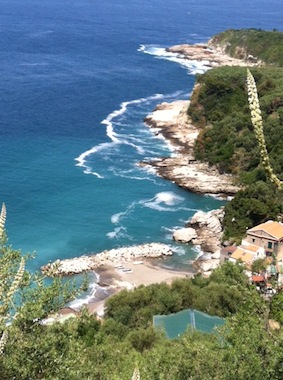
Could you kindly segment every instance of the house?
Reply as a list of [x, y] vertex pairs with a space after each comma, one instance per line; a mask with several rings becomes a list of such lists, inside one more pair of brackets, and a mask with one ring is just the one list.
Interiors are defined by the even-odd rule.
[[245, 239], [242, 243], [253, 244], [263, 248], [266, 256], [272, 256], [273, 254], [277, 255], [277, 253], [282, 249], [283, 251], [283, 224], [275, 221], [268, 221], [247, 230], [247, 235]]
[[238, 246], [236, 250], [230, 255], [229, 261], [234, 262], [239, 261], [246, 265], [247, 267], [251, 267], [252, 262], [260, 258], [265, 258], [264, 248], [257, 246], [253, 244], [247, 244], [245, 241], [243, 245]]
[[221, 264], [225, 262], [225, 261], [229, 261], [229, 260], [231, 256], [235, 251], [238, 248], [235, 246], [227, 246], [222, 248], [220, 254], [220, 262]]

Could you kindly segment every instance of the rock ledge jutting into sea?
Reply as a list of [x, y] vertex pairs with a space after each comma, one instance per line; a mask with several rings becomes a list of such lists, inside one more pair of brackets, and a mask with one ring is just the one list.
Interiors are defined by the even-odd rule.
[[199, 44], [191, 45], [185, 44], [177, 45], [167, 48], [166, 51], [178, 54], [181, 58], [190, 60], [201, 61], [205, 62], [206, 66], [209, 68], [213, 68], [221, 66], [257, 66], [263, 63], [255, 57], [248, 55], [245, 60], [234, 58], [225, 53], [223, 49], [219, 46], [214, 46], [211, 40], [206, 44]]
[[41, 271], [48, 274], [52, 268], [55, 268], [52, 274], [59, 275], [69, 275], [76, 274], [93, 270], [101, 266], [106, 265], [120, 264], [121, 262], [139, 260], [149, 258], [156, 258], [164, 256], [169, 256], [173, 254], [172, 250], [168, 245], [159, 243], [150, 243], [139, 245], [119, 248], [101, 252], [96, 254], [88, 255], [72, 258], [73, 259], [58, 260], [54, 263], [50, 263], [42, 267], [41, 266]]
[[204, 194], [227, 195], [225, 196], [234, 195], [240, 188], [234, 182], [233, 176], [226, 174], [220, 174], [216, 167], [212, 166], [207, 163], [195, 160], [193, 149], [194, 143], [198, 135], [199, 131], [192, 123], [187, 114], [187, 109], [189, 105], [189, 101], [182, 101], [178, 100], [171, 103], [162, 103], [158, 105], [154, 111], [145, 118], [145, 123], [150, 127], [154, 129], [156, 134], [159, 134], [171, 142], [175, 150], [174, 156], [154, 160], [140, 163], [141, 166], [149, 166], [154, 167], [158, 175], [175, 183], [179, 186], [192, 192]]

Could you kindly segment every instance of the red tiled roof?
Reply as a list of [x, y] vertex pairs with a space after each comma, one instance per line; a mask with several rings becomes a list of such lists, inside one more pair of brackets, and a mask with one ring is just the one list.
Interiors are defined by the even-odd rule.
[[255, 282], [264, 282], [264, 277], [261, 275], [253, 275], [252, 277], [252, 281]]

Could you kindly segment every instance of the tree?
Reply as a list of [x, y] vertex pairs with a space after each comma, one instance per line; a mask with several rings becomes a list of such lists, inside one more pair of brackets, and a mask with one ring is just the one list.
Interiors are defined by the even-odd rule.
[[[7, 240], [4, 228], [6, 219], [6, 208], [3, 203], [0, 216], [0, 337], [0, 353], [2, 357], [11, 332], [11, 339], [13, 339], [12, 335], [18, 328], [18, 333], [23, 333], [40, 324], [41, 320], [46, 317], [51, 313], [56, 312], [77, 295], [81, 291], [74, 282], [63, 282], [61, 278], [53, 278], [52, 282], [47, 284], [44, 276], [39, 273], [32, 273], [24, 268], [26, 261], [29, 256], [23, 256], [20, 251], [15, 250], [6, 244]], [[53, 266], [47, 274], [52, 276], [56, 268]]]

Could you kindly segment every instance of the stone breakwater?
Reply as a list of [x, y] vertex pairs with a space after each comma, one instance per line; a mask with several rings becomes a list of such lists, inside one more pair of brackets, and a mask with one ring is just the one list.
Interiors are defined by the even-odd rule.
[[119, 248], [101, 252], [96, 254], [86, 255], [70, 259], [58, 260], [54, 263], [50, 263], [42, 267], [41, 268], [41, 272], [49, 274], [51, 271], [53, 275], [71, 275], [94, 270], [104, 265], [117, 265], [128, 261], [132, 261], [150, 258], [156, 258], [164, 256], [169, 256], [173, 254], [172, 250], [168, 245], [159, 243], [149, 243], [140, 245]]

